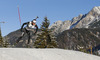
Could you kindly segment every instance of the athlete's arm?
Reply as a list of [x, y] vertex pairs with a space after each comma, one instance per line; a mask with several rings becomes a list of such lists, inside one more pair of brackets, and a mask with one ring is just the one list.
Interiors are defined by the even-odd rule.
[[28, 22], [24, 23], [23, 24], [21, 27], [21, 32], [22, 30], [25, 24], [26, 25], [30, 23]]

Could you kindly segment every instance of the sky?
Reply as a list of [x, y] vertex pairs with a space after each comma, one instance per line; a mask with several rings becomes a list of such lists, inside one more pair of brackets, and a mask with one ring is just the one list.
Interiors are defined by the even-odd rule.
[[92, 8], [96, 6], [100, 6], [100, 0], [0, 0], [0, 22], [4, 22], [3, 21], [6, 23], [2, 24], [4, 23], [0, 23], [2, 34], [2, 36], [5, 36], [11, 32], [15, 31], [21, 28], [19, 20], [18, 9], [18, 5], [19, 7], [20, 14], [21, 20], [21, 24], [23, 24], [25, 22], [31, 21], [35, 18], [37, 17], [35, 16], [39, 16], [39, 18], [37, 20], [37, 24], [40, 28], [40, 25], [44, 19], [44, 18], [46, 15], [49, 21], [50, 19], [50, 25], [51, 25], [55, 22], [59, 20], [63, 21], [67, 20], [71, 20], [73, 17], [77, 17], [80, 14], [85, 14], [89, 12]]

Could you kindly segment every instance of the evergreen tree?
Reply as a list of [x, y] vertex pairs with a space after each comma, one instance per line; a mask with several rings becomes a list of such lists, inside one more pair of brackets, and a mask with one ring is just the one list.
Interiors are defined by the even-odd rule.
[[1, 28], [0, 30], [0, 47], [3, 47], [3, 39], [1, 33]]
[[3, 43], [3, 47], [8, 48], [6, 47], [10, 46], [10, 42], [9, 44], [8, 41], [4, 41]]
[[54, 35], [51, 35], [51, 30], [49, 29], [48, 28], [50, 24], [49, 19], [48, 21], [47, 17], [45, 17], [43, 23], [42, 21], [41, 29], [39, 30], [43, 31], [39, 34], [38, 33], [38, 38], [37, 36], [35, 43], [34, 41], [34, 46], [37, 48], [56, 48], [57, 47], [57, 43], [56, 43]]
[[1, 32], [1, 28], [0, 30], [0, 47], [8, 47], [8, 45], [10, 45], [7, 41], [3, 41], [3, 38]]

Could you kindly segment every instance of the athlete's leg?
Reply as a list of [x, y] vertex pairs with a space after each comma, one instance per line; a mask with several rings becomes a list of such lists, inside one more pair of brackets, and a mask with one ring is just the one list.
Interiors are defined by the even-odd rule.
[[28, 32], [28, 45], [30, 42], [30, 32]]
[[26, 30], [24, 29], [21, 35], [17, 40], [16, 43], [18, 43], [22, 38], [24, 36], [26, 32]]

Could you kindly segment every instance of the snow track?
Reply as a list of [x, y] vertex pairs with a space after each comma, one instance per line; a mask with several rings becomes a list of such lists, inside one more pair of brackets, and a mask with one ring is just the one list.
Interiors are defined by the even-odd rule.
[[88, 54], [76, 51], [69, 50], [57, 49], [36, 49], [22, 48], [0, 48], [0, 60], [100, 60], [100, 57], [93, 55]]

